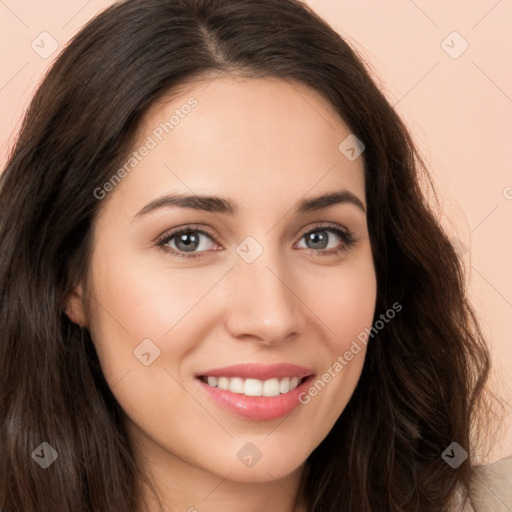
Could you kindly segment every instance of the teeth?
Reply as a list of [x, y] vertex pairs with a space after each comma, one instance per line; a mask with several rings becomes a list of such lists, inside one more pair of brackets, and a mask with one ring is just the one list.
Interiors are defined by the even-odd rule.
[[225, 377], [220, 377], [218, 380], [218, 386], [220, 389], [227, 390], [229, 389], [229, 379]]
[[286, 393], [296, 388], [302, 380], [297, 377], [287, 377], [280, 379], [274, 378], [263, 381], [258, 379], [244, 379], [237, 377], [230, 378], [226, 377], [218, 377], [208, 376], [205, 380], [210, 386], [240, 394], [244, 394], [247, 396], [260, 396], [271, 397]]
[[289, 391], [290, 389], [290, 378], [288, 377], [286, 377], [280, 381], [280, 393], [285, 393]]
[[236, 393], [244, 393], [244, 383], [243, 379], [239, 378], [231, 378], [229, 384], [229, 391]]
[[214, 376], [209, 376], [207, 379], [208, 384], [213, 387], [216, 387], [218, 384], [218, 378]]
[[271, 397], [272, 396], [278, 396], [280, 393], [280, 383], [278, 379], [274, 378], [275, 379], [266, 380], [263, 384], [263, 393], [262, 391], [263, 396]]
[[244, 394], [248, 396], [261, 396], [262, 394], [263, 383], [261, 380], [253, 379], [246, 379], [244, 383]]

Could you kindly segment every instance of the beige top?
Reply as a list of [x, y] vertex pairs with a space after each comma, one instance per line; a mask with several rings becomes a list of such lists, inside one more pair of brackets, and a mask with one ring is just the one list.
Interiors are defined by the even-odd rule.
[[474, 477], [472, 487], [470, 491], [470, 499], [463, 510], [461, 507], [462, 502], [459, 494], [452, 512], [512, 512], [512, 455], [493, 463], [474, 467]]

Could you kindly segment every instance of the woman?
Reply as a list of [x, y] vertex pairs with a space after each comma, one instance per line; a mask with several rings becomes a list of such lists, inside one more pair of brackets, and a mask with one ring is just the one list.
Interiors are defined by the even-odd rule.
[[472, 487], [474, 453], [486, 441], [484, 388], [489, 372], [489, 353], [464, 290], [462, 270], [455, 251], [427, 205], [419, 184], [424, 167], [404, 126], [346, 42], [307, 7], [298, 1], [129, 0], [112, 5], [83, 28], [58, 58], [35, 95], [0, 183], [1, 381], [2, 458], [0, 476], [2, 511], [261, 511], [454, 511]]

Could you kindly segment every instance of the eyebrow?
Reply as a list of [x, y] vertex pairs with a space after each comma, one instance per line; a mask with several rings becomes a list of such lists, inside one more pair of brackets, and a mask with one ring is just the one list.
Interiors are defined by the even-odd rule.
[[[176, 193], [159, 197], [147, 204], [134, 216], [133, 221], [161, 208], [168, 207], [174, 207], [188, 208], [213, 213], [217, 213], [231, 215], [236, 215], [240, 212], [237, 204], [228, 199], [216, 196], [198, 195], [187, 195]], [[345, 189], [333, 192], [301, 200], [296, 206], [295, 210], [295, 214], [302, 214], [314, 211], [322, 210], [337, 204], [352, 204], [359, 208], [362, 212], [366, 213], [365, 207], [362, 201], [353, 193]]]

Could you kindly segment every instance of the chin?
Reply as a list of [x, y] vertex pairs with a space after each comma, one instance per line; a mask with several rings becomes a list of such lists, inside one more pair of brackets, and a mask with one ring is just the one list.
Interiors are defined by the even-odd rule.
[[294, 460], [291, 459], [291, 454], [284, 452], [277, 457], [275, 456], [265, 458], [264, 454], [263, 456], [251, 466], [246, 466], [237, 458], [233, 464], [233, 459], [227, 460], [220, 470], [218, 463], [215, 468], [215, 473], [224, 477], [229, 474], [228, 478], [230, 481], [244, 483], [264, 483], [284, 479], [291, 474], [302, 470], [307, 458], [296, 458], [296, 452]]

